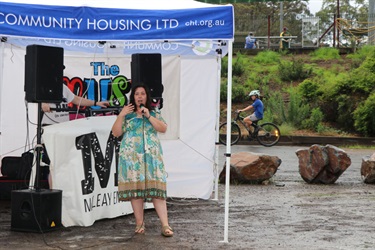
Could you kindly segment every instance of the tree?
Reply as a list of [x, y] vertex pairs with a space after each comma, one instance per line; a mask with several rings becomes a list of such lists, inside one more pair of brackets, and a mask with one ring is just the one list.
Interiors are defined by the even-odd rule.
[[[280, 33], [280, 2], [267, 1], [269, 2], [240, 3], [233, 3], [235, 14], [235, 27], [236, 33], [241, 33], [254, 32], [256, 36], [266, 36], [268, 33], [268, 16], [270, 16], [270, 32], [272, 36], [278, 36]], [[311, 14], [307, 4], [309, 0], [299, 0], [295, 1], [283, 1], [283, 25], [289, 28], [290, 33], [293, 35], [298, 35], [301, 31], [301, 21], [297, 17], [302, 14], [307, 15]]]
[[[368, 1], [362, 0], [340, 0], [339, 12], [340, 16], [339, 23], [340, 24], [339, 28], [342, 32], [343, 37], [340, 38], [340, 40], [345, 39], [349, 40], [353, 38], [352, 33], [345, 32], [345, 30], [352, 29], [367, 29], [368, 21], [367, 22], [368, 12]], [[321, 22], [321, 33], [323, 33], [333, 24], [334, 20], [334, 15], [338, 16], [337, 4], [337, 0], [323, 0], [322, 9], [315, 14], [320, 18]], [[331, 40], [331, 38], [328, 39]]]

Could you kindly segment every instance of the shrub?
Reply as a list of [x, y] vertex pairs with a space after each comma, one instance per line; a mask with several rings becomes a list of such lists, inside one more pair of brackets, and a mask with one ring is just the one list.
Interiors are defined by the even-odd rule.
[[375, 54], [372, 54], [372, 56], [368, 56], [362, 64], [361, 66], [354, 70], [353, 71], [350, 75], [351, 75], [351, 79], [347, 80], [350, 81], [351, 90], [352, 88], [354, 91], [363, 93], [367, 95], [374, 90], [375, 86], [375, 57], [374, 59]]
[[228, 58], [227, 56], [223, 58], [222, 57], [221, 66], [221, 76], [223, 77], [227, 77], [228, 75]]
[[360, 66], [362, 62], [366, 59], [367, 56], [374, 53], [375, 51], [375, 47], [370, 45], [365, 45], [356, 51], [355, 53], [351, 54], [348, 55], [347, 58], [352, 60], [352, 68], [356, 68]]
[[261, 64], [274, 64], [279, 62], [281, 55], [278, 53], [273, 51], [267, 50], [266, 50], [257, 54], [254, 58], [254, 62]]
[[310, 54], [312, 56], [312, 60], [325, 60], [340, 59], [339, 50], [335, 48], [331, 48], [323, 47], [316, 50]]
[[321, 126], [324, 116], [322, 112], [319, 108], [314, 108], [311, 113], [311, 115], [309, 119], [303, 121], [302, 123], [302, 127], [305, 128], [313, 130], [313, 131], [317, 131], [323, 127]]
[[320, 85], [312, 80], [308, 79], [306, 79], [298, 86], [299, 90], [302, 95], [307, 101], [311, 102], [317, 99], [322, 93], [320, 89]]
[[311, 73], [311, 69], [307, 70], [304, 69], [304, 64], [302, 60], [295, 60], [293, 57], [292, 61], [280, 61], [278, 68], [279, 75], [281, 80], [284, 81], [289, 81], [302, 80], [307, 78]]
[[369, 96], [369, 97], [364, 103], [360, 104], [358, 108], [354, 111], [353, 115], [355, 120], [354, 125], [357, 130], [366, 136], [375, 136], [375, 115], [374, 117], [375, 111], [375, 93], [374, 93]]
[[283, 123], [282, 125], [278, 126], [280, 130], [280, 135], [284, 136], [293, 135], [295, 134], [296, 129], [291, 125], [287, 123]]
[[[244, 56], [239, 53], [238, 53], [236, 58], [233, 59], [232, 64], [232, 74], [233, 76], [237, 76], [239, 77], [243, 75], [245, 71], [245, 62]], [[223, 59], [222, 57], [221, 68], [221, 76], [223, 77], [227, 77], [228, 75], [228, 57], [224, 57]]]
[[226, 102], [227, 100], [227, 85], [226, 81], [225, 83], [222, 82], [220, 86], [220, 101], [222, 102]]
[[271, 92], [268, 97], [267, 100], [263, 99], [262, 100], [264, 104], [264, 108], [265, 110], [263, 119], [267, 122], [273, 122], [277, 124], [281, 124], [286, 121], [285, 107], [284, 102], [282, 96], [280, 92]]
[[297, 89], [291, 89], [289, 92], [290, 96], [290, 100], [288, 105], [287, 114], [287, 119], [286, 121], [291, 124], [297, 128], [302, 128], [302, 122], [309, 117], [310, 112], [310, 108], [308, 104], [303, 103], [302, 96], [295, 90]]
[[246, 90], [242, 85], [237, 84], [233, 86], [232, 91], [232, 101], [235, 103], [241, 103], [245, 101], [246, 101], [247, 97]]

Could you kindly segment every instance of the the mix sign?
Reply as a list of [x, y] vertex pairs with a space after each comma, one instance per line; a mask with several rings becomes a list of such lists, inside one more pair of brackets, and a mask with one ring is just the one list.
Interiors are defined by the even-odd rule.
[[[83, 78], [76, 76], [70, 78], [65, 76], [63, 79], [64, 82], [76, 95], [84, 97], [91, 100], [102, 101], [109, 101], [111, 106], [125, 106], [128, 102], [127, 95], [131, 89], [131, 83], [129, 79], [124, 75], [120, 74], [120, 65], [106, 65], [105, 62], [91, 62], [90, 65], [92, 69], [94, 77], [92, 78]], [[74, 107], [74, 104], [70, 103], [68, 107]], [[81, 107], [82, 110], [86, 107]]]

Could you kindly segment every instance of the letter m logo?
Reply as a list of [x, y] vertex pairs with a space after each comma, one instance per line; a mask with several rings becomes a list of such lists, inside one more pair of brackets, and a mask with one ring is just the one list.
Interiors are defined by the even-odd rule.
[[84, 195], [92, 193], [94, 189], [94, 180], [92, 168], [92, 156], [93, 154], [95, 165], [95, 171], [97, 174], [101, 188], [105, 188], [107, 187], [110, 175], [112, 162], [114, 153], [115, 153], [116, 166], [115, 181], [115, 186], [117, 186], [117, 175], [118, 157], [119, 149], [121, 138], [117, 138], [112, 135], [112, 133], [109, 135], [106, 146], [105, 156], [103, 156], [99, 141], [95, 133], [90, 133], [88, 134], [82, 135], [76, 138], [76, 148], [81, 151], [83, 164], [83, 168], [85, 177], [81, 182], [82, 190], [82, 194]]

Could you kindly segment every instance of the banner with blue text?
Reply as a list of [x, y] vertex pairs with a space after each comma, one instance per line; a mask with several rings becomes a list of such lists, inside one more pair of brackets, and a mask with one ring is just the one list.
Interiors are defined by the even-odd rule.
[[165, 10], [145, 9], [103, 8], [84, 6], [68, 6], [46, 5], [13, 3], [0, 1], [0, 35], [11, 36], [49, 38], [89, 40], [98, 40], [98, 36], [102, 40], [112, 41], [119, 40], [131, 40], [135, 41], [144, 40], [153, 40], [214, 39], [232, 39], [234, 34], [233, 21], [233, 6], [220, 6], [200, 8], [184, 9], [163, 9]]

